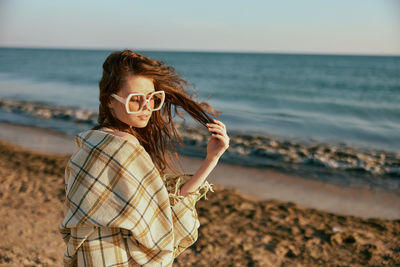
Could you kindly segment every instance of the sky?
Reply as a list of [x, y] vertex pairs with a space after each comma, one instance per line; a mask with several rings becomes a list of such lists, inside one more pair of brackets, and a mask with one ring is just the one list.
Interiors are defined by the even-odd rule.
[[400, 55], [400, 0], [301, 0], [257, 1], [253, 0], [241, 1], [212, 0], [194, 1], [183, 0], [159, 1], [98, 0], [94, 1], [72, 0], [66, 1], [44, 0], [0, 0], [0, 47], [84, 48], [89, 49], [120, 49], [127, 48], [141, 50], [208, 51], [281, 53]]

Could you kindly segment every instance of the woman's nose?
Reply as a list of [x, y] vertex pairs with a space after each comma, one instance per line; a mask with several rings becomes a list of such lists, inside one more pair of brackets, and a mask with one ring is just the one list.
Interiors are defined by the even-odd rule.
[[150, 107], [150, 101], [147, 100], [145, 103], [144, 108], [143, 106], [143, 110], [147, 110], [145, 109], [151, 110]]

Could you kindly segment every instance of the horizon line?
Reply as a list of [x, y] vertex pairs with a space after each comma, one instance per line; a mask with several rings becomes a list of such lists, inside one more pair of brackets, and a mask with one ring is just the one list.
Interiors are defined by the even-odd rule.
[[84, 47], [64, 47], [42, 46], [18, 46], [0, 45], [0, 48], [33, 49], [38, 49], [61, 50], [79, 50], [102, 51], [122, 50], [126, 49], [149, 52], [171, 52], [202, 53], [222, 53], [245, 54], [269, 54], [292, 55], [317, 55], [340, 56], [379, 56], [396, 57], [400, 57], [400, 53], [398, 54], [389, 54], [384, 53], [380, 54], [372, 53], [361, 53], [339, 52], [313, 52], [291, 51], [260, 51], [238, 50], [212, 50], [190, 49], [171, 49], [167, 48], [145, 49], [141, 48], [117, 47], [106, 48]]

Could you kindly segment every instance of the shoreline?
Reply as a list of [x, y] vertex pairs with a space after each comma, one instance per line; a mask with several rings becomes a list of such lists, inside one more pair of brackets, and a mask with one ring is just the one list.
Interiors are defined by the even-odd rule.
[[[301, 176], [311, 177], [331, 183], [336, 183], [345, 186], [365, 187], [394, 193], [400, 195], [400, 150], [395, 148], [392, 144], [388, 147], [378, 147], [371, 143], [358, 144], [352, 139], [335, 141], [323, 138], [299, 136], [289, 136], [273, 134], [273, 132], [246, 131], [235, 129], [230, 130], [230, 147], [222, 157], [223, 161], [235, 165], [241, 165], [256, 168], [266, 168]], [[36, 127], [57, 129], [60, 133], [71, 136], [76, 132], [90, 128], [96, 125], [98, 116], [95, 110], [39, 102], [0, 98], [0, 117], [4, 115], [5, 122], [32, 125]], [[191, 157], [202, 157], [204, 149], [207, 145], [209, 134], [205, 128], [190, 124], [180, 123], [175, 124], [186, 146], [177, 150]]]
[[[362, 188], [352, 188], [330, 184], [304, 177], [286, 174], [275, 171], [263, 170], [220, 162], [210, 175], [207, 181], [228, 188], [236, 189], [249, 199], [258, 200], [278, 200], [286, 202], [293, 202], [302, 206], [335, 213], [339, 215], [346, 215], [370, 218], [400, 219], [400, 196], [392, 193]], [[52, 154], [69, 155], [73, 153], [75, 148], [73, 139], [51, 130], [7, 123], [0, 123], [0, 140], [28, 149], [35, 152], [39, 151]], [[181, 162], [185, 172], [193, 172], [201, 165], [201, 159], [181, 156]]]

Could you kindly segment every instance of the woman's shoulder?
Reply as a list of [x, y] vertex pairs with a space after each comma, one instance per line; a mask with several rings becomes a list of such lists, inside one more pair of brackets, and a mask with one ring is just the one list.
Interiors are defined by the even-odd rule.
[[133, 144], [138, 145], [140, 144], [137, 138], [131, 134], [124, 132], [118, 131], [114, 131], [108, 128], [102, 127], [104, 128], [98, 129], [104, 132], [108, 133], [123, 139]]
[[136, 137], [128, 133], [122, 132], [118, 132], [114, 133], [114, 134], [130, 142], [135, 144], [139, 144], [139, 143]]

